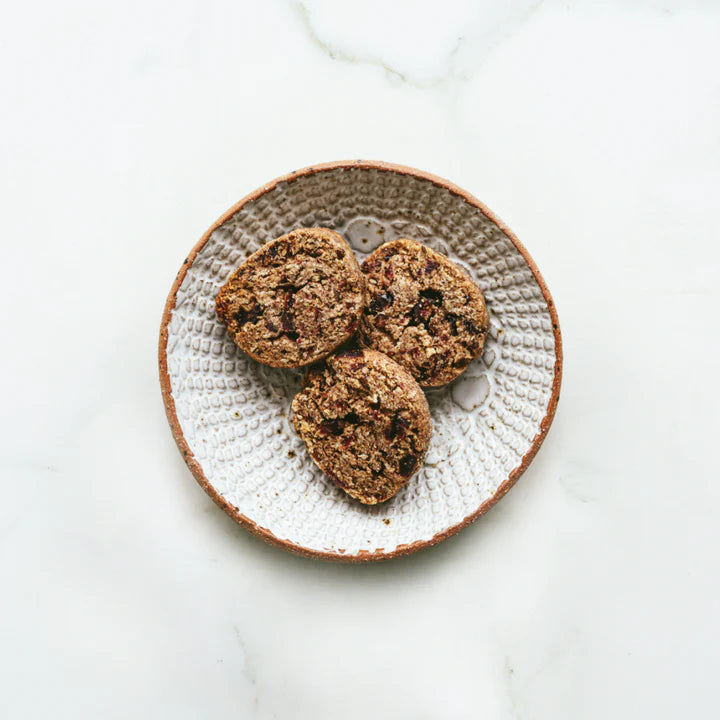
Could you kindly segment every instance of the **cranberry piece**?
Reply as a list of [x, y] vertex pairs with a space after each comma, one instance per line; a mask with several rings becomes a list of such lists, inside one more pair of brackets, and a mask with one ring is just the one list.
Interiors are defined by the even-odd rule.
[[282, 328], [285, 333], [290, 333], [294, 332], [294, 319], [291, 313], [292, 306], [294, 301], [294, 297], [292, 293], [288, 292], [285, 297], [281, 317]]

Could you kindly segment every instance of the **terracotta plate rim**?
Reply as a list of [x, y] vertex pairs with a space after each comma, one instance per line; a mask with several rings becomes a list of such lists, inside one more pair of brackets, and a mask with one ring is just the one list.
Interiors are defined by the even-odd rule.
[[[206, 231], [185, 260], [174, 281], [166, 302], [162, 317], [159, 342], [159, 369], [162, 397], [171, 432], [188, 467], [199, 484], [220, 508], [252, 533], [269, 543], [305, 557], [348, 562], [363, 562], [384, 560], [407, 555], [436, 544], [458, 533], [495, 505], [515, 483], [530, 464], [548, 433], [558, 405], [562, 373], [562, 340], [556, 308], [546, 284], [533, 259], [514, 233], [478, 199], [448, 180], [414, 168], [382, 161], [360, 160], [348, 160], [316, 164], [279, 177], [250, 193], [228, 210]], [[478, 209], [508, 237], [523, 257], [537, 280], [551, 316], [555, 341], [555, 360], [552, 390], [546, 414], [540, 424], [540, 429], [520, 463], [499, 486], [494, 495], [481, 504], [479, 508], [454, 525], [428, 539], [400, 545], [388, 553], [381, 548], [372, 552], [361, 550], [355, 554], [346, 554], [342, 549], [335, 552], [315, 550], [278, 537], [246, 516], [219, 494], [206, 477], [201, 466], [190, 450], [178, 420], [168, 372], [167, 351], [169, 322], [176, 303], [178, 290], [196, 257], [214, 231], [236, 213], [247, 203], [274, 189], [279, 183], [289, 183], [312, 174], [337, 169], [358, 167], [381, 170], [429, 181], [450, 191]]]

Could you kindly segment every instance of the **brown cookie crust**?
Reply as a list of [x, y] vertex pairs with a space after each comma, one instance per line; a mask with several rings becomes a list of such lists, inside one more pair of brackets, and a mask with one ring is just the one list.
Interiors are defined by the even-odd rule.
[[399, 239], [384, 244], [372, 253], [361, 266], [366, 282], [366, 299], [359, 333], [364, 344], [387, 355], [407, 369], [423, 387], [441, 386], [459, 376], [482, 351], [489, 324], [489, 317], [481, 291], [464, 271], [445, 257], [422, 244], [408, 239]]
[[268, 243], [248, 258], [230, 277], [217, 294], [216, 310], [236, 344], [256, 361], [275, 367], [296, 367], [310, 364], [325, 357], [352, 336], [357, 328], [363, 304], [363, 278], [354, 255], [341, 235], [323, 227], [296, 230]]
[[322, 471], [353, 498], [370, 505], [385, 501], [397, 493], [420, 467], [428, 447], [431, 434], [431, 422], [427, 400], [415, 380], [399, 365], [380, 353], [367, 349], [351, 349], [328, 358], [324, 364], [311, 368], [305, 376], [302, 390], [294, 399], [292, 405], [294, 427], [306, 444], [309, 454]]

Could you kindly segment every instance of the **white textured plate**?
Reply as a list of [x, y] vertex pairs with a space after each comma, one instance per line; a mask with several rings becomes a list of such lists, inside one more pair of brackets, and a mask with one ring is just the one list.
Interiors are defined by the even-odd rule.
[[[558, 400], [561, 372], [561, 342], [555, 306], [536, 266], [514, 235], [476, 199], [444, 180], [413, 169], [378, 162], [352, 161], [314, 166], [270, 182], [240, 202], [212, 226], [185, 261], [172, 288], [163, 316], [159, 352], [161, 387], [171, 429], [187, 463], [199, 483], [227, 513], [264, 539], [305, 555], [348, 560], [374, 560], [405, 554], [442, 540], [467, 525], [500, 498], [527, 467], [548, 431]], [[421, 241], [465, 268], [484, 292], [492, 323], [483, 355], [459, 378], [445, 387], [427, 392], [434, 432], [424, 468], [391, 501], [369, 508], [349, 498], [315, 467], [292, 428], [288, 415], [292, 398], [299, 388], [300, 372], [266, 368], [247, 357], [233, 343], [215, 314], [215, 295], [233, 269], [266, 242], [299, 226], [321, 226], [335, 229], [346, 237], [360, 259], [384, 242], [401, 236]]]

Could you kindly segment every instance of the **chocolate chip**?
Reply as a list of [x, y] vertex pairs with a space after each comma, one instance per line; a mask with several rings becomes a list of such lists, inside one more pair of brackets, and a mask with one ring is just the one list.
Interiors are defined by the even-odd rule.
[[355, 424], [356, 424], [360, 423], [360, 419], [358, 415], [354, 412], [351, 411], [351, 412], [344, 416], [343, 420], [348, 423]]
[[426, 264], [424, 270], [425, 268], [425, 272], [431, 273], [432, 272], [436, 269], [437, 269], [439, 265], [436, 261], [429, 260]]
[[407, 477], [411, 475], [414, 471], [418, 460], [414, 455], [407, 454], [400, 460], [399, 467], [399, 471], [401, 475]]
[[481, 334], [485, 331], [477, 328], [472, 321], [463, 318], [462, 320], [465, 327], [468, 332], [473, 335], [477, 335]]
[[458, 334], [457, 325], [458, 317], [452, 313], [448, 313], [446, 317], [451, 327], [453, 336]]
[[441, 292], [431, 288], [420, 291], [420, 296], [418, 301], [413, 307], [410, 312], [410, 324], [415, 325], [424, 324], [429, 331], [427, 324], [434, 312], [433, 307], [437, 307], [441, 306], [443, 297]]
[[431, 305], [424, 299], [420, 299], [413, 307], [410, 312], [411, 324], [416, 325], [427, 322], [432, 312]]
[[390, 306], [394, 301], [394, 296], [392, 292], [388, 290], [387, 292], [377, 295], [371, 300], [365, 314], [375, 315]]
[[246, 310], [241, 307], [235, 315], [235, 319], [239, 327], [241, 327], [247, 323], [256, 323], [262, 312], [260, 308], [256, 303], [250, 310]]
[[442, 292], [432, 288], [428, 288], [420, 291], [420, 297], [426, 299], [429, 303], [433, 305], [438, 306], [442, 305], [443, 297]]

